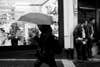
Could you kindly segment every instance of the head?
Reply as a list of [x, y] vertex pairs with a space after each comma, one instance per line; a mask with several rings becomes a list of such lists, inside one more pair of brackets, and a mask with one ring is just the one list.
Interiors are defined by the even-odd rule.
[[88, 21], [86, 20], [84, 24], [84, 25], [88, 25]]
[[31, 30], [30, 28], [29, 35], [31, 37], [39, 36], [39, 30], [34, 28], [32, 28]]
[[95, 24], [95, 18], [90, 18], [90, 20], [89, 21], [93, 24]]
[[84, 18], [79, 20], [79, 24], [84, 24], [85, 20]]
[[50, 25], [38, 25], [39, 29], [42, 33], [52, 32], [52, 29]]

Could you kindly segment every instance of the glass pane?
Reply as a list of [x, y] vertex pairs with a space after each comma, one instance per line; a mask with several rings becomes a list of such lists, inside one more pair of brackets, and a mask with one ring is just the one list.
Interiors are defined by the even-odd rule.
[[[38, 24], [37, 24], [33, 22], [22, 21], [18, 21], [19, 18], [24, 15], [30, 13], [40, 13], [45, 14], [49, 16], [51, 16], [53, 21], [51, 25], [50, 25], [52, 29], [52, 34], [56, 37], [54, 38], [58, 40], [59, 35], [58, 34], [58, 26], [59, 28], [58, 23], [58, 0], [1, 0], [0, 3], [0, 46], [15, 46], [28, 45], [32, 45], [32, 43], [33, 41], [31, 41], [33, 37], [34, 38], [36, 36], [40, 37], [41, 33], [41, 32], [38, 27]], [[34, 44], [36, 44], [35, 41], [34, 42]]]

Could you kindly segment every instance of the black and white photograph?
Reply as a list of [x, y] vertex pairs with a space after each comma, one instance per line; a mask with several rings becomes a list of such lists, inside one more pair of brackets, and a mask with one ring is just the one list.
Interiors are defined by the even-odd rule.
[[90, 67], [100, 67], [100, 15], [100, 1], [98, 0], [0, 0], [0, 67]]

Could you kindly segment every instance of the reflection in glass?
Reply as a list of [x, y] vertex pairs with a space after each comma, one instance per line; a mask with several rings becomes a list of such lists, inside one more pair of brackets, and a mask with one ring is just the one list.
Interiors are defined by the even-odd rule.
[[[22, 2], [18, 1], [13, 1], [11, 4], [10, 1], [8, 6], [8, 2], [9, 1], [5, 2], [5, 5], [7, 2], [7, 6], [9, 7], [5, 8], [1, 8], [3, 9], [0, 8], [0, 11], [1, 9], [0, 14], [1, 12], [0, 16], [0, 46], [15, 46], [28, 45], [32, 45], [32, 43], [33, 41], [35, 45], [36, 43], [34, 39], [35, 38], [37, 37], [35, 36], [40, 37], [41, 33], [41, 31], [39, 29], [37, 24], [33, 24], [32, 22], [32, 24], [27, 22], [17, 21], [19, 17], [23, 15], [31, 12], [36, 13], [41, 13], [46, 14], [50, 16], [52, 16], [53, 22], [51, 26], [52, 28], [52, 32], [53, 34], [56, 38], [57, 39], [59, 38], [58, 29], [59, 28], [58, 23], [58, 0], [44, 0], [44, 2], [35, 2], [34, 4], [31, 2], [29, 1], [26, 5], [25, 3], [21, 1]], [[16, 43], [15, 45], [11, 43], [14, 43], [12, 42]], [[37, 0], [33, 0], [35, 1]], [[2, 6], [1, 4], [0, 6]]]

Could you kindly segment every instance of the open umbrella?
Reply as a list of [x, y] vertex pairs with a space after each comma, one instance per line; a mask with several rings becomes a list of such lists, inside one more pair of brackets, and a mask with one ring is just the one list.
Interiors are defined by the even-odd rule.
[[41, 13], [30, 13], [26, 14], [22, 16], [17, 20], [19, 21], [23, 21], [31, 23], [34, 23], [40, 25], [48, 25], [52, 24], [52, 20], [53, 21], [51, 16], [46, 15]]

